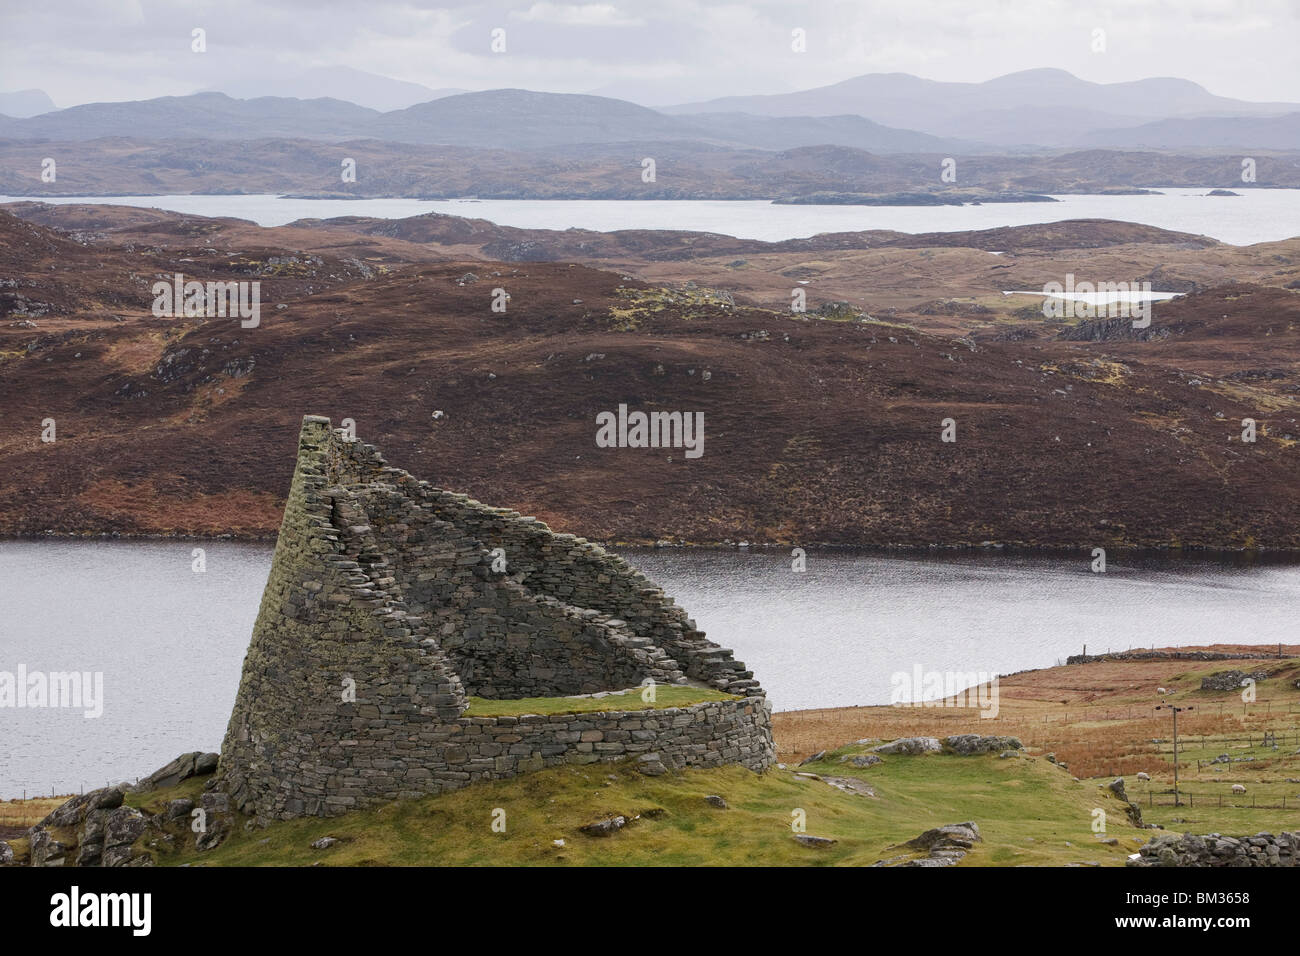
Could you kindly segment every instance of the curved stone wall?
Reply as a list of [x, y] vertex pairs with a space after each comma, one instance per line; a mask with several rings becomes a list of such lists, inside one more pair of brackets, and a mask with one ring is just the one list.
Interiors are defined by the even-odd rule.
[[[275, 817], [336, 813], [387, 800], [435, 792], [561, 763], [583, 763], [655, 752], [668, 768], [738, 763], [759, 771], [773, 762], [769, 709], [758, 681], [727, 650], [709, 642], [672, 600], [623, 560], [575, 536], [552, 534], [542, 522], [440, 490], [386, 464], [375, 449], [332, 430], [328, 419], [307, 416], [300, 435], [298, 460], [270, 572], [221, 755], [219, 779], [244, 811]], [[636, 686], [647, 680], [675, 685], [691, 682], [736, 694], [737, 698], [676, 709], [542, 717], [463, 718], [468, 696], [507, 698], [574, 695]]]

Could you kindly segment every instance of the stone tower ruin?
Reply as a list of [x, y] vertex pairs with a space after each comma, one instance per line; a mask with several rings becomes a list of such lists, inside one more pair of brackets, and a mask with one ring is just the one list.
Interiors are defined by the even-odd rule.
[[[648, 767], [710, 767], [733, 763], [762, 771], [774, 761], [769, 708], [760, 685], [730, 651], [711, 643], [662, 590], [620, 558], [578, 537], [553, 533], [540, 521], [437, 488], [385, 463], [375, 448], [332, 430], [326, 417], [303, 418], [297, 462], [271, 567], [220, 757], [219, 780], [238, 809], [271, 818], [337, 814], [379, 802], [434, 793], [556, 765], [640, 757]], [[682, 707], [579, 714], [465, 717], [469, 696], [492, 699], [570, 696], [637, 687], [646, 681], [711, 687], [735, 697]]]

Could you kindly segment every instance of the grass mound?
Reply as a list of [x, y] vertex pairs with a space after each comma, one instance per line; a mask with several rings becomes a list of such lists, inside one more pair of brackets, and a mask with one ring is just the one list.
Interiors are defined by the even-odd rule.
[[[656, 777], [642, 777], [627, 763], [558, 767], [508, 780], [476, 784], [453, 793], [400, 802], [331, 819], [305, 818], [247, 830], [237, 817], [231, 835], [216, 850], [196, 851], [192, 834], [179, 829], [170, 843], [148, 833], [141, 841], [161, 865], [572, 865], [869, 865], [883, 859], [919, 855], [902, 845], [929, 828], [965, 820], [977, 821], [985, 837], [960, 865], [1063, 865], [1075, 862], [1119, 866], [1150, 834], [1127, 826], [1120, 802], [1041, 759], [951, 756], [889, 757], [871, 768], [857, 769], [838, 759], [866, 749], [850, 746], [804, 768], [756, 774], [739, 767], [687, 771]], [[188, 781], [174, 789], [131, 798], [150, 811], [179, 796], [197, 797], [201, 783]], [[877, 796], [846, 792], [807, 772], [823, 776], [855, 777], [870, 784]], [[1094, 807], [1104, 807], [1118, 846], [1105, 846], [1091, 830]], [[798, 812], [806, 819], [806, 833], [836, 841], [825, 848], [800, 845], [790, 824]], [[604, 838], [585, 834], [583, 826], [621, 815], [628, 823]], [[325, 836], [339, 841], [324, 850], [310, 845]], [[704, 799], [714, 795], [723, 797], [725, 809]], [[495, 832], [492, 822], [504, 819], [505, 832]]]
[[675, 708], [711, 701], [740, 699], [736, 696], [712, 689], [690, 686], [656, 685], [654, 701], [643, 701], [641, 687], [611, 692], [603, 697], [584, 696], [501, 699], [469, 698], [469, 706], [463, 715], [469, 717], [573, 714]]

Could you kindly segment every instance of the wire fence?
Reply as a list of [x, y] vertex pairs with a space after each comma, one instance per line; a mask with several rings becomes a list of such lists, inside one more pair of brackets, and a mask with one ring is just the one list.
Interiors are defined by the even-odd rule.
[[1264, 798], [1278, 802], [1259, 802], [1255, 795], [1250, 795], [1248, 804], [1243, 795], [1235, 794], [1226, 795], [1221, 793], [1211, 794], [1185, 790], [1180, 787], [1176, 797], [1172, 790], [1157, 792], [1153, 790], [1147, 792], [1145, 804], [1149, 808], [1182, 806], [1208, 808], [1208, 807], [1251, 810], [1255, 809], [1266, 810], [1289, 809], [1300, 810], [1300, 797]]
[[[1300, 714], [1300, 701], [1291, 700], [1261, 700], [1240, 704], [1228, 701], [1212, 701], [1191, 705], [1194, 713], [1215, 716], [1265, 717], [1286, 714]], [[1085, 706], [1071, 711], [1066, 709], [1058, 714], [1044, 714], [1041, 719], [1043, 724], [1109, 720], [1126, 721], [1141, 719], [1166, 719], [1167, 711], [1158, 711], [1156, 703], [1148, 706], [1131, 706], [1120, 708], [1096, 709]]]
[[[1205, 768], [1270, 760], [1280, 757], [1300, 753], [1300, 728], [1293, 730], [1263, 731], [1241, 735], [1217, 734], [1179, 733], [1177, 750], [1179, 755], [1178, 768], [1180, 772], [1194, 768], [1198, 774]], [[1090, 740], [1083, 736], [1062, 735], [1040, 744], [1046, 750], [1066, 749], [1073, 745], [1090, 744]], [[1157, 755], [1172, 757], [1175, 749], [1173, 737], [1150, 738], [1149, 744]], [[1234, 749], [1277, 750], [1276, 756], [1268, 753], [1234, 757], [1228, 752]], [[1225, 751], [1211, 759], [1193, 758], [1188, 756], [1189, 752], [1198, 751]]]
[[[1300, 729], [1293, 731], [1264, 731], [1242, 735], [1178, 733], [1178, 748], [1181, 758], [1193, 750], [1274, 749], [1291, 755], [1300, 749]], [[1158, 753], [1172, 756], [1174, 745], [1172, 737], [1152, 738], [1151, 743]], [[1194, 759], [1198, 772], [1202, 766], [1242, 762], [1240, 757], [1226, 762], [1217, 758], [1208, 760]], [[1193, 758], [1179, 761], [1180, 768], [1188, 765]], [[1251, 759], [1269, 759], [1265, 756]]]

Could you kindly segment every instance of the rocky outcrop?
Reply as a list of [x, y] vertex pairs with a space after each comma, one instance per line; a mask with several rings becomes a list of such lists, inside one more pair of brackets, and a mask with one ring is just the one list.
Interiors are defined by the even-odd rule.
[[861, 769], [867, 768], [883, 762], [883, 758], [873, 753], [868, 754], [846, 755], [840, 758], [841, 763], [847, 762], [850, 766]]
[[[216, 767], [216, 754], [186, 753], [141, 780], [136, 786], [122, 785], [102, 788], [69, 799], [28, 830], [29, 865], [45, 867], [68, 866], [148, 866], [154, 863], [153, 855], [138, 843], [151, 830], [163, 841], [174, 841], [176, 832], [190, 833], [190, 815], [196, 804], [190, 799], [171, 800], [160, 814], [152, 814], [124, 804], [126, 794], [170, 787], [190, 777], [212, 774]], [[229, 814], [217, 812], [225, 795], [205, 793], [202, 800], [206, 813], [194, 840], [201, 849], [216, 845], [229, 831]]]
[[124, 793], [120, 787], [99, 789], [73, 798], [53, 811], [28, 831], [30, 866], [101, 866], [150, 865], [153, 858], [134, 849], [134, 845], [147, 828], [147, 819], [141, 811], [123, 804]]
[[872, 748], [874, 753], [882, 754], [918, 755], [933, 752], [941, 752], [942, 746], [936, 737], [911, 737], [909, 738], [902, 738]]
[[1130, 800], [1126, 792], [1125, 780], [1121, 777], [1114, 780], [1108, 787], [1115, 796], [1125, 803], [1125, 810], [1130, 822], [1133, 826], [1141, 828], [1145, 826], [1142, 820], [1140, 804]]
[[945, 825], [927, 830], [901, 847], [913, 852], [926, 852], [926, 856], [909, 858], [903, 855], [876, 862], [873, 866], [936, 867], [952, 866], [960, 862], [976, 842], [983, 842], [978, 825], [973, 820], [960, 823]]
[[795, 841], [804, 846], [819, 849], [827, 849], [837, 843], [836, 839], [817, 836], [804, 833], [798, 833], [794, 835]]
[[1128, 316], [1085, 319], [1059, 333], [1059, 338], [1066, 341], [1083, 341], [1092, 342], [1115, 341], [1138, 341], [1143, 342], [1167, 338], [1170, 334], [1169, 330], [1162, 326], [1142, 328], [1134, 327], [1134, 319]]
[[1274, 835], [1264, 832], [1252, 836], [1236, 838], [1213, 833], [1206, 836], [1163, 834], [1151, 840], [1129, 859], [1127, 865], [1137, 867], [1295, 867], [1300, 859], [1300, 831], [1289, 831]]
[[[898, 739], [872, 748], [872, 754], [917, 755], [942, 752], [965, 756], [1021, 750], [1024, 746], [1019, 738], [1008, 736], [981, 735], [969, 733], [947, 736], [941, 742], [938, 738], [921, 736]], [[865, 766], [870, 764], [854, 764]]]
[[219, 757], [216, 753], [195, 752], [183, 754], [140, 781], [131, 789], [138, 792], [169, 788], [189, 778], [213, 773], [216, 769]]
[[622, 815], [618, 815], [585, 825], [579, 828], [581, 832], [589, 836], [598, 837], [608, 837], [624, 827], [628, 822], [626, 817]]
[[965, 756], [997, 752], [1016, 751], [1023, 749], [1023, 744], [1019, 738], [1012, 736], [986, 736], [974, 734], [962, 734], [945, 737], [943, 742], [945, 749], [950, 752]]

